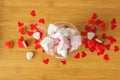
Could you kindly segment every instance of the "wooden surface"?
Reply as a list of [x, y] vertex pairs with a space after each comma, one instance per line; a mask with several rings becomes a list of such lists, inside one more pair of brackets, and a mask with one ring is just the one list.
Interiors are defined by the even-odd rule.
[[[20, 34], [18, 34], [18, 28], [17, 23], [18, 21], [22, 21], [24, 22], [26, 27], [28, 27], [30, 23], [36, 23], [38, 19], [42, 17], [46, 19], [46, 27], [49, 23], [57, 21], [68, 21], [72, 23], [77, 26], [80, 30], [83, 30], [84, 25], [85, 26], [86, 22], [94, 12], [98, 14], [101, 19], [105, 20], [106, 23], [109, 23], [112, 18], [114, 17], [116, 18], [118, 22], [118, 26], [116, 30], [114, 31], [108, 30], [104, 31], [109, 35], [112, 35], [116, 37], [118, 41], [115, 45], [119, 45], [120, 47], [120, 0], [0, 0], [0, 80], [119, 80], [120, 78], [120, 52], [116, 53], [115, 54], [112, 48], [111, 51], [107, 51], [106, 53], [110, 54], [110, 61], [107, 62], [102, 59], [102, 57], [97, 57], [95, 53], [92, 54], [86, 49], [82, 46], [78, 52], [86, 50], [88, 54], [88, 56], [84, 59], [75, 60], [75, 59], [70, 56], [70, 57], [71, 58], [67, 59], [67, 63], [66, 65], [62, 65], [59, 61], [59, 60], [54, 59], [47, 55], [43, 53], [42, 54], [40, 49], [36, 51], [34, 50], [33, 43], [30, 44], [32, 44], [29, 48], [25, 49], [18, 49], [15, 45], [13, 49], [6, 49], [4, 45], [4, 42], [8, 40], [12, 40], [16, 42], [14, 43], [16, 44], [18, 37], [19, 39]], [[27, 51], [35, 51], [35, 52], [36, 54], [33, 60], [29, 61], [26, 60], [25, 55]], [[33, 18], [29, 14], [32, 9], [35, 9], [37, 12], [37, 16]], [[47, 65], [43, 64], [42, 61], [43, 59], [48, 58], [46, 57], [50, 58], [50, 63]], [[26, 37], [26, 39], [30, 39], [32, 38]]]

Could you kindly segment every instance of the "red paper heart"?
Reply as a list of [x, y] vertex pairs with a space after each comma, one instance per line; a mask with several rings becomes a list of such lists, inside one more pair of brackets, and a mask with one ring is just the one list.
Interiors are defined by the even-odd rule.
[[21, 40], [20, 42], [19, 39], [17, 43], [18, 48], [24, 48], [24, 46]]
[[89, 40], [88, 43], [89, 48], [94, 47], [96, 44], [95, 40]]
[[47, 58], [44, 60], [43, 61], [44, 64], [48, 64], [49, 63], [49, 59]]
[[112, 26], [111, 24], [111, 30], [115, 30], [117, 26], [118, 25], [113, 24]]
[[66, 64], [66, 60], [62, 60], [60, 61], [64, 66]]
[[119, 51], [119, 47], [118, 46], [114, 46], [114, 51], [117, 52]]
[[102, 44], [97, 44], [96, 47], [97, 52], [100, 52], [104, 50], [104, 45]]
[[104, 23], [102, 23], [99, 25], [100, 29], [105, 30], [106, 28], [106, 24]]
[[94, 14], [93, 12], [92, 19], [96, 19], [97, 18], [97, 14], [95, 12]]
[[38, 24], [30, 24], [30, 30], [36, 30], [36, 25]]
[[83, 58], [87, 56], [87, 55], [83, 50], [82, 53], [81, 57]]
[[42, 19], [39, 19], [39, 23], [40, 23], [44, 24], [45, 22], [44, 18], [40, 18]]
[[88, 32], [92, 31], [91, 30], [90, 26], [86, 25], [88, 26], [85, 26], [85, 30]]
[[22, 42], [24, 39], [24, 37], [22, 36], [17, 40]]
[[35, 39], [34, 40], [34, 44], [38, 44], [40, 41]]
[[21, 34], [25, 34], [25, 28], [23, 27], [22, 26], [19, 30], [20, 35]]
[[98, 26], [103, 23], [103, 21], [99, 19], [95, 21], [96, 25], [98, 25]]
[[111, 45], [110, 44], [106, 44], [106, 46], [105, 46], [107, 50], [110, 50]]
[[12, 48], [13, 46], [13, 41], [7, 41], [6, 43], [5, 41], [5, 46], [8, 48]]
[[42, 47], [41, 46], [40, 44], [36, 44], [35, 47], [36, 50]]
[[117, 23], [115, 18], [114, 17], [111, 21], [111, 24], [116, 24]]
[[36, 11], [34, 10], [32, 10], [30, 14], [31, 14], [31, 16], [35, 17], [36, 15]]
[[87, 32], [80, 32], [80, 33], [82, 36], [86, 36], [87, 34]]
[[30, 37], [31, 35], [32, 37], [33, 33], [32, 31], [28, 31], [27, 33]]
[[107, 39], [107, 37], [106, 33], [103, 33], [102, 36], [103, 39]]
[[80, 53], [78, 53], [73, 57], [76, 59], [80, 58]]
[[94, 47], [90, 47], [89, 49], [92, 53], [93, 52], [96, 50], [95, 45]]
[[97, 53], [98, 56], [103, 55], [105, 51], [105, 50], [102, 51]]
[[19, 21], [18, 23], [17, 23], [19, 27], [23, 27], [24, 25], [24, 23]]
[[94, 19], [90, 19], [89, 21], [88, 19], [88, 24], [93, 25], [95, 25], [95, 23]]
[[112, 44], [116, 42], [116, 39], [114, 37], [110, 36], [109, 38], [108, 36], [108, 39], [110, 42]]
[[108, 53], [107, 55], [106, 53], [103, 57], [104, 60], [108, 61], [109, 59]]

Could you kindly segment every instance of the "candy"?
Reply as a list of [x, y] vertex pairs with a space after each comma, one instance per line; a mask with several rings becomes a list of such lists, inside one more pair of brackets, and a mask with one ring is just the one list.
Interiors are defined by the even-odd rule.
[[70, 49], [71, 52], [77, 49], [78, 49], [78, 47], [82, 44], [82, 40], [80, 35], [75, 35], [77, 36], [72, 36], [70, 37], [71, 45], [71, 51]]
[[40, 38], [40, 33], [39, 32], [35, 32], [33, 35], [33, 38], [37, 40], [41, 39]]
[[95, 39], [95, 41], [99, 43], [104, 43], [99, 39]]
[[10, 40], [10, 41], [5, 42], [5, 46], [8, 48], [12, 48], [13, 46], [13, 41]]
[[90, 40], [94, 38], [95, 34], [96, 33], [91, 32], [88, 32], [87, 35], [88, 39]]
[[33, 52], [27, 52], [26, 54], [26, 58], [27, 60], [31, 60], [33, 58], [34, 54]]
[[45, 37], [40, 43], [40, 44], [44, 49], [47, 53], [51, 48], [52, 48], [54, 44], [54, 40], [48, 37]]
[[60, 30], [60, 28], [53, 24], [49, 24], [47, 32], [48, 35], [51, 35], [55, 33], [55, 31], [56, 33], [59, 28]]
[[67, 28], [65, 29], [69, 32], [67, 33], [72, 36], [75, 35], [79, 34], [80, 33], [76, 30], [71, 28]]

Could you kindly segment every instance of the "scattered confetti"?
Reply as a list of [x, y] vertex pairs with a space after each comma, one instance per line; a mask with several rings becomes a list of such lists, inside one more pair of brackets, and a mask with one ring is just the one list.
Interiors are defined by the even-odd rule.
[[19, 27], [23, 27], [24, 25], [24, 23], [19, 21], [18, 23], [17, 23]]
[[119, 51], [119, 47], [118, 46], [114, 46], [114, 51], [117, 52]]
[[60, 62], [64, 65], [66, 65], [66, 60], [61, 60]]
[[87, 55], [83, 50], [81, 57], [83, 58], [87, 56]]
[[10, 41], [5, 42], [5, 46], [8, 48], [12, 48], [13, 46], [13, 41], [10, 40]]
[[22, 26], [19, 30], [20, 35], [21, 34], [25, 34], [25, 28], [23, 27]]
[[109, 60], [109, 58], [108, 54], [104, 54], [103, 59], [107, 61]]
[[35, 17], [36, 15], [36, 11], [34, 10], [32, 10], [30, 14], [31, 16]]
[[78, 53], [73, 57], [76, 59], [80, 58], [80, 53]]
[[30, 37], [31, 35], [32, 37], [33, 33], [32, 31], [28, 31], [27, 33]]
[[40, 23], [44, 24], [45, 22], [44, 18], [40, 18], [42, 19], [39, 19], [39, 23]]
[[44, 60], [43, 61], [44, 64], [48, 64], [49, 63], [49, 59], [47, 58]]

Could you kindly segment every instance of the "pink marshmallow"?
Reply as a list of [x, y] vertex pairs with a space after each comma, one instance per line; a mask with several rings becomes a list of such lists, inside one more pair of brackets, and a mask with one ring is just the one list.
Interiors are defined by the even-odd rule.
[[82, 44], [82, 40], [80, 36], [81, 35], [74, 35], [76, 36], [71, 36], [70, 39], [71, 45], [70, 52], [74, 51], [74, 50], [78, 49], [78, 47]]

